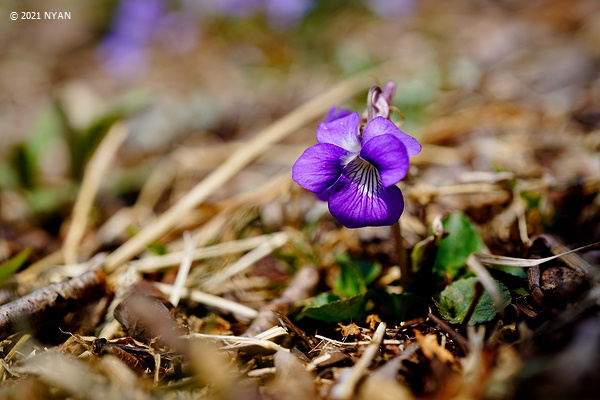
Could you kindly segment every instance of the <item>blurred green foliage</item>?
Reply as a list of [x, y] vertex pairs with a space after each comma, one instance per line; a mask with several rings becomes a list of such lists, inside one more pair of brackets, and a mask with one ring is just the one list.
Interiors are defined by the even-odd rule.
[[0, 284], [2, 283], [9, 277], [19, 270], [19, 269], [25, 262], [28, 259], [31, 252], [31, 247], [28, 247], [19, 253], [11, 259], [1, 264], [0, 265]]
[[[112, 125], [118, 121], [132, 115], [146, 105], [139, 95], [127, 95], [117, 101], [104, 113], [82, 128], [73, 127], [64, 107], [57, 101], [50, 107], [42, 112], [33, 126], [26, 140], [17, 144], [10, 150], [7, 162], [0, 164], [0, 187], [19, 191], [34, 214], [44, 214], [51, 213], [74, 200], [77, 192], [77, 187], [83, 176], [86, 164]], [[69, 156], [69, 167], [66, 175], [58, 182], [49, 183], [43, 167], [51, 154], [50, 149], [59, 141], [63, 141]]]

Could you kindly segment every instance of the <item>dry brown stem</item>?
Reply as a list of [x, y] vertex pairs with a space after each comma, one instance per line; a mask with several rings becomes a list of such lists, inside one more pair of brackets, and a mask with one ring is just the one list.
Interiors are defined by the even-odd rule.
[[67, 313], [77, 310], [83, 306], [100, 298], [105, 292], [105, 275], [100, 271], [90, 271], [76, 277], [66, 279], [58, 283], [51, 284], [44, 288], [33, 292], [14, 301], [0, 307], [0, 338], [4, 338], [17, 330], [26, 329], [39, 330], [42, 326], [60, 321]]

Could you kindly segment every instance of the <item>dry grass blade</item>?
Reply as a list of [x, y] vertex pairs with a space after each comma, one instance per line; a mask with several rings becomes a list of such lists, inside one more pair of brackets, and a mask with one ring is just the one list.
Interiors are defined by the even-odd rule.
[[256, 335], [255, 338], [263, 339], [264, 340], [268, 340], [284, 335], [288, 334], [288, 331], [284, 328], [280, 326], [273, 326], [273, 327], [266, 330]]
[[196, 238], [192, 238], [187, 230], [184, 234], [184, 242], [185, 246], [183, 257], [178, 271], [176, 277], [173, 290], [170, 294], [169, 301], [175, 306], [177, 306], [181, 297], [183, 289], [189, 273], [193, 259]]
[[[317, 334], [316, 333], [315, 338], [316, 338], [341, 347], [349, 347], [356, 346], [367, 345], [371, 343], [370, 341], [354, 341], [352, 342], [348, 341], [344, 342], [333, 339]], [[382, 341], [383, 344], [388, 345], [399, 345], [403, 343], [403, 341], [394, 339], [387, 339]]]
[[486, 264], [510, 267], [521, 268], [536, 266], [572, 253], [600, 247], [600, 241], [595, 243], [584, 246], [549, 257], [538, 259], [527, 259], [510, 257], [500, 256], [482, 253], [474, 253], [474, 257], [480, 262]]
[[[205, 293], [198, 290], [190, 290], [182, 287], [181, 294], [182, 297], [188, 297], [192, 300], [212, 307], [224, 309], [249, 319], [253, 319], [258, 315], [257, 311], [251, 308], [227, 299]], [[154, 283], [155, 286], [164, 293], [170, 295], [174, 291], [174, 287], [171, 285], [160, 283]]]
[[4, 374], [6, 370], [6, 365], [14, 358], [16, 354], [20, 352], [22, 348], [31, 338], [31, 335], [27, 334], [24, 334], [12, 348], [6, 356], [2, 359], [2, 363], [0, 365], [0, 379], [3, 379]]
[[267, 368], [262, 368], [249, 371], [247, 374], [248, 377], [259, 377], [267, 375], [273, 374], [277, 371], [275, 367], [265, 367]]
[[251, 345], [257, 345], [266, 349], [276, 351], [282, 351], [289, 352], [289, 350], [275, 343], [268, 340], [255, 337], [246, 337], [223, 335], [215, 335], [209, 334], [193, 333], [185, 337], [194, 338], [214, 340], [222, 340], [231, 344], [226, 348], [233, 347], [239, 347], [240, 344]]
[[273, 252], [273, 250], [284, 245], [289, 239], [288, 234], [281, 232], [276, 234], [266, 242], [262, 244], [242, 257], [234, 263], [226, 267], [217, 274], [208, 280], [203, 286], [206, 288], [214, 288], [233, 276], [245, 270], [258, 261]]
[[105, 267], [108, 272], [113, 271], [119, 266], [137, 254], [149, 243], [169, 231], [193, 209], [202, 203], [227, 181], [271, 146], [308, 122], [313, 120], [324, 114], [332, 105], [349, 97], [361, 90], [371, 82], [374, 71], [367, 71], [343, 82], [317, 97], [307, 102], [271, 125], [257, 135], [245, 146], [236, 151], [230, 157], [190, 191], [152, 224], [144, 228], [136, 235], [126, 242], [107, 258]]
[[[196, 249], [193, 254], [193, 261], [203, 259], [216, 257], [251, 250], [265, 243], [271, 239], [274, 235], [270, 234], [217, 244], [212, 246]], [[130, 262], [130, 267], [135, 268], [138, 272], [143, 273], [154, 272], [160, 269], [172, 266], [182, 262], [185, 252], [175, 252], [160, 256], [149, 256]]]
[[77, 262], [77, 250], [85, 231], [88, 215], [93, 203], [94, 198], [101, 184], [103, 177], [110, 167], [117, 151], [127, 136], [127, 130], [123, 123], [116, 123], [109, 131], [88, 163], [86, 167], [82, 182], [73, 210], [72, 220], [62, 248], [64, 259], [67, 264], [73, 264]]

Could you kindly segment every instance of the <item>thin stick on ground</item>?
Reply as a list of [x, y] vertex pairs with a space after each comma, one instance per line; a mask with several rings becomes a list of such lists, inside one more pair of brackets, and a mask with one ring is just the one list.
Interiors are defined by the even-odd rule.
[[383, 72], [379, 70], [362, 73], [341, 83], [319, 96], [315, 97], [274, 123], [258, 134], [243, 147], [236, 151], [223, 163], [192, 189], [167, 211], [155, 220], [153, 224], [147, 226], [120, 247], [107, 258], [105, 266], [106, 271], [111, 272], [143, 250], [146, 245], [169, 231], [192, 210], [201, 204], [227, 181], [274, 144], [304, 125], [324, 114], [334, 103], [342, 101], [360, 91], [372, 81], [372, 77], [375, 72]]
[[117, 151], [127, 136], [127, 130], [123, 123], [116, 123], [108, 132], [87, 164], [80, 189], [78, 193], [76, 201], [74, 205], [72, 219], [62, 248], [64, 259], [67, 264], [75, 264], [77, 260], [78, 247], [85, 232], [89, 213], [92, 207], [94, 199], [101, 185], [102, 179], [111, 166]]
[[0, 339], [7, 337], [12, 333], [22, 328], [38, 329], [46, 324], [58, 322], [56, 318], [61, 318], [69, 312], [77, 310], [82, 306], [100, 298], [105, 292], [105, 275], [100, 271], [89, 271], [81, 275], [51, 284], [44, 288], [33, 292], [10, 303], [0, 306]]
[[465, 353], [469, 351], [469, 345], [468, 340], [449, 325], [444, 321], [439, 318], [430, 312], [427, 317], [434, 322], [450, 335], [450, 337], [460, 344], [464, 348]]

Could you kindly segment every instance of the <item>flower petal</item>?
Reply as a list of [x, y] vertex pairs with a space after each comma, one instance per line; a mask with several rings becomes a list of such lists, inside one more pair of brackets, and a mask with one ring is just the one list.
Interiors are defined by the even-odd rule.
[[330, 122], [343, 117], [350, 115], [352, 112], [351, 110], [340, 108], [336, 108], [338, 107], [334, 105], [330, 110], [324, 122]]
[[377, 117], [372, 119], [365, 128], [362, 135], [362, 143], [366, 143], [374, 137], [386, 134], [391, 134], [398, 138], [403, 143], [407, 150], [408, 155], [411, 156], [417, 155], [421, 150], [421, 144], [414, 138], [399, 130], [397, 126], [391, 121], [382, 117]]
[[322, 192], [334, 183], [341, 174], [344, 167], [348, 162], [348, 158], [353, 156], [353, 154], [344, 149], [332, 144], [324, 143], [320, 143], [307, 148], [294, 164], [292, 170], [292, 179], [301, 186], [313, 192], [318, 193]]
[[371, 164], [376, 167], [379, 172], [383, 186], [388, 187], [394, 185], [404, 178], [408, 170], [410, 163], [406, 148], [402, 142], [395, 136], [388, 134], [384, 134], [373, 138], [365, 143], [361, 151], [360, 156]]
[[378, 226], [391, 225], [399, 220], [404, 207], [403, 195], [397, 186], [392, 186], [387, 188], [382, 185], [377, 169], [373, 166], [357, 157], [344, 168], [341, 176], [335, 184], [330, 188], [329, 209], [332, 215], [348, 228], [355, 228], [369, 226]]
[[338, 118], [330, 122], [323, 122], [318, 125], [316, 135], [318, 143], [330, 143], [354, 153], [360, 153], [361, 144], [358, 135], [359, 130], [358, 126], [360, 118], [358, 113], [354, 112], [344, 117]]
[[323, 191], [324, 192], [315, 193], [316, 197], [320, 200], [325, 202], [329, 200], [329, 194], [330, 188], [328, 188]]

